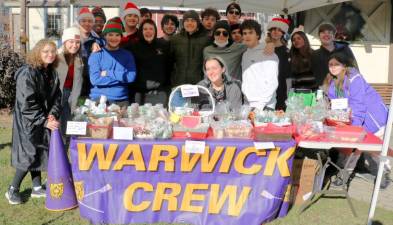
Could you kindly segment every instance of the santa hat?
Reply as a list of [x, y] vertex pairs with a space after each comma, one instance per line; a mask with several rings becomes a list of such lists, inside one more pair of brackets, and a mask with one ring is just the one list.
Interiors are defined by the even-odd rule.
[[277, 28], [281, 29], [284, 33], [287, 33], [289, 28], [290, 21], [288, 19], [280, 18], [273, 18], [272, 21], [269, 22], [267, 26], [267, 30], [270, 30], [272, 28]]
[[131, 2], [127, 2], [121, 15], [123, 16], [120, 18], [124, 19], [125, 16], [130, 14], [134, 14], [138, 16], [139, 18], [140, 16], [140, 12], [138, 8], [135, 4]]
[[80, 29], [76, 27], [72, 26], [73, 27], [66, 28], [63, 32], [62, 39], [62, 43], [64, 43], [68, 40], [72, 40], [72, 39], [76, 40], [80, 40]]
[[82, 7], [79, 12], [78, 15], [77, 19], [78, 23], [81, 19], [89, 18], [93, 20], [94, 22], [95, 18], [94, 20], [94, 16], [91, 12], [88, 7]]

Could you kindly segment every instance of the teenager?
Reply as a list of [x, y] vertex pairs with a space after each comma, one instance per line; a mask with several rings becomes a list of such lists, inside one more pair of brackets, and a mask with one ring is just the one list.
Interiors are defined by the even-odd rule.
[[141, 105], [148, 103], [156, 104], [159, 103], [166, 105], [168, 101], [168, 97], [167, 95], [169, 87], [169, 62], [169, 43], [165, 41], [157, 39], [157, 28], [154, 21], [150, 19], [146, 19], [141, 25], [139, 31], [139, 41], [133, 45], [131, 49], [135, 59], [137, 71], [137, 77], [131, 88], [135, 93], [135, 101]]
[[120, 44], [122, 36], [122, 25], [115, 20], [109, 20], [105, 26], [103, 32], [106, 42], [105, 47], [100, 51], [93, 53], [89, 59], [90, 75], [90, 79], [92, 86], [90, 97], [93, 100], [98, 101], [102, 95], [106, 96], [109, 104], [115, 103], [121, 107], [127, 107], [129, 104], [128, 84], [134, 81], [136, 73], [136, 69], [133, 55], [128, 51], [120, 48]]
[[308, 89], [314, 91], [319, 88], [316, 84], [315, 77], [312, 71], [311, 61], [312, 53], [313, 55], [313, 50], [310, 45], [309, 41], [305, 33], [301, 30], [297, 30], [292, 33], [291, 40], [292, 45], [290, 51], [289, 56], [290, 54], [291, 73], [292, 83], [292, 87], [296, 89]]
[[230, 24], [231, 37], [234, 42], [238, 43], [242, 43], [242, 35], [240, 29], [240, 24], [232, 24], [231, 26]]
[[[351, 110], [351, 125], [361, 126], [368, 132], [374, 133], [378, 137], [383, 138], [384, 133], [387, 122], [388, 110], [381, 97], [366, 81], [356, 68], [352, 67], [351, 60], [343, 53], [333, 53], [328, 60], [329, 73], [325, 79], [323, 85], [325, 91], [330, 99], [346, 98], [348, 101], [348, 105]], [[375, 155], [370, 153], [364, 153], [365, 158], [368, 162], [370, 173], [376, 176], [378, 171], [379, 158], [379, 154]], [[340, 150], [338, 164], [343, 167], [352, 151], [352, 150]], [[386, 166], [384, 175], [380, 187], [385, 188], [389, 183], [390, 166]], [[355, 151], [354, 159], [349, 162], [348, 167], [349, 170], [353, 170], [360, 156], [360, 151]], [[341, 185], [341, 180], [339, 179], [335, 180], [335, 185]]]
[[235, 2], [233, 2], [229, 4], [226, 9], [226, 15], [228, 22], [230, 25], [235, 24], [240, 24], [241, 10], [240, 5]]
[[165, 14], [162, 19], [161, 22], [161, 28], [163, 32], [164, 35], [160, 38], [162, 40], [169, 41], [170, 37], [171, 37], [176, 34], [176, 32], [179, 26], [179, 22], [177, 17], [175, 15]]
[[183, 14], [183, 28], [181, 32], [173, 36], [170, 40], [170, 53], [171, 57], [174, 61], [174, 65], [171, 77], [171, 83], [173, 86], [177, 86], [181, 84], [195, 84], [203, 78], [203, 50], [209, 43], [209, 38], [207, 32], [201, 24], [199, 16], [197, 12], [193, 10], [189, 10]]
[[[82, 7], [79, 12], [77, 19], [78, 24], [80, 29], [81, 39], [81, 54], [84, 65], [87, 65], [88, 59], [92, 52], [98, 51], [105, 45], [105, 41], [93, 30], [94, 22], [95, 21], [94, 16], [87, 7]], [[88, 66], [84, 67], [83, 75], [84, 81], [81, 95], [85, 97], [89, 95], [89, 92], [91, 88], [91, 85], [89, 81], [89, 73]]]
[[211, 37], [212, 35], [212, 30], [214, 27], [215, 23], [219, 20], [220, 20], [220, 16], [217, 10], [213, 8], [205, 8], [201, 13], [201, 18], [202, 24], [204, 27], [208, 32]]
[[138, 40], [138, 26], [140, 19], [141, 14], [138, 8], [135, 4], [131, 2], [127, 2], [124, 7], [123, 11], [121, 14], [121, 18], [123, 21], [125, 32], [123, 35], [121, 42], [121, 47], [126, 49], [130, 51], [131, 47], [131, 45], [137, 42]]
[[329, 72], [328, 63], [329, 57], [334, 53], [340, 52], [346, 55], [350, 61], [352, 65], [356, 68], [358, 68], [356, 60], [353, 53], [347, 43], [341, 42], [336, 42], [335, 40], [336, 28], [331, 24], [326, 23], [319, 26], [318, 31], [319, 38], [321, 42], [320, 48], [313, 53], [312, 58], [312, 64], [313, 72], [315, 76], [316, 80], [318, 86], [322, 85], [325, 78]]
[[60, 120], [61, 122], [61, 130], [63, 135], [65, 135], [66, 129], [66, 125], [67, 121], [71, 119], [72, 112], [76, 109], [79, 97], [80, 97], [82, 89], [82, 85], [84, 81], [82, 76], [83, 70], [83, 62], [80, 56], [80, 45], [81, 47], [80, 30], [75, 27], [71, 27], [63, 30], [62, 41], [63, 45], [58, 51], [58, 65], [56, 68], [59, 77], [60, 85], [60, 89], [62, 92], [62, 99], [61, 103], [62, 107], [62, 111]]
[[286, 106], [285, 102], [287, 98], [287, 79], [289, 79], [290, 75], [289, 50], [287, 47], [287, 43], [284, 36], [288, 31], [289, 25], [289, 20], [281, 18], [274, 18], [268, 23], [267, 27], [268, 33], [267, 42], [272, 42], [274, 45], [274, 53], [278, 56], [279, 60], [278, 87], [276, 93], [276, 110], [285, 110]]
[[243, 42], [247, 47], [247, 51], [243, 54], [242, 61], [242, 90], [251, 107], [263, 110], [274, 110], [276, 103], [276, 90], [278, 86], [278, 68], [279, 60], [276, 54], [268, 55], [264, 54], [264, 43], [260, 43], [259, 41], [262, 35], [262, 29], [260, 24], [254, 20], [245, 20], [241, 25], [241, 29], [243, 37]]
[[241, 89], [241, 84], [239, 80], [234, 79], [229, 75], [227, 75], [227, 71], [224, 62], [221, 58], [216, 56], [217, 57], [211, 57], [205, 60], [204, 64], [205, 78], [197, 84], [208, 88], [210, 92], [211, 92], [216, 103], [225, 101], [229, 103], [231, 109], [234, 110], [238, 109], [242, 106], [243, 102], [243, 97]]
[[21, 204], [20, 186], [27, 173], [31, 173], [32, 182], [33, 186], [31, 194], [32, 198], [46, 197], [46, 192], [41, 185], [41, 172], [47, 169], [50, 132], [52, 130], [58, 129], [59, 125], [58, 121], [61, 110], [61, 92], [59, 88], [59, 82], [55, 68], [57, 62], [56, 47], [55, 43], [48, 39], [44, 39], [39, 41], [27, 55], [26, 62], [15, 74], [16, 86], [16, 97], [13, 118], [11, 164], [16, 170], [12, 182], [5, 195], [10, 204]]
[[102, 32], [105, 22], [106, 24], [106, 17], [105, 13], [101, 7], [97, 6], [92, 9], [92, 13], [94, 16], [94, 24], [93, 29], [100, 37], [104, 37], [102, 36]]
[[141, 8], [140, 11], [140, 24], [144, 23], [142, 22], [148, 19], [152, 19], [152, 12], [147, 8]]

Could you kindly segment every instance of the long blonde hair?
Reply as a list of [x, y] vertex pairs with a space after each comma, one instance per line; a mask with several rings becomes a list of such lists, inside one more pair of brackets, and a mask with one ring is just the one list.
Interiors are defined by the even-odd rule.
[[[346, 87], [343, 87], [345, 78], [346, 77], [350, 78], [349, 77], [349, 72], [352, 65], [352, 64], [348, 58], [347, 56], [342, 53], [333, 53], [329, 58], [328, 62], [333, 59], [337, 60], [337, 61], [345, 66], [345, 71], [344, 76], [337, 76], [337, 82], [336, 89], [337, 87], [340, 91], [344, 91], [344, 89], [347, 89], [348, 91], [349, 85], [348, 87], [349, 83], [346, 84]], [[336, 77], [329, 72], [323, 82], [323, 89], [327, 94], [331, 81]]]
[[[39, 69], [44, 67], [44, 62], [42, 61], [41, 54], [42, 49], [47, 45], [49, 45], [56, 49], [56, 45], [52, 40], [48, 39], [41, 39], [41, 40], [37, 42], [37, 43], [30, 52], [27, 53], [26, 59], [26, 63], [32, 67], [36, 69]], [[48, 69], [52, 69], [56, 67], [58, 63], [58, 57], [56, 53], [56, 57], [55, 59], [52, 63], [48, 65]]]

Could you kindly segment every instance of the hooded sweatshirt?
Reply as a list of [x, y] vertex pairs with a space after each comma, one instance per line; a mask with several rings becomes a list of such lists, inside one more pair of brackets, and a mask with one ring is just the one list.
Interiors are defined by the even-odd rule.
[[244, 44], [231, 42], [226, 46], [224, 47], [218, 47], [217, 45], [213, 44], [206, 47], [203, 52], [205, 60], [210, 57], [217, 56], [221, 57], [224, 61], [227, 66], [227, 74], [233, 78], [239, 80], [243, 79], [242, 78], [242, 72], [241, 65], [242, 57], [243, 53], [247, 50], [247, 46], [244, 45]]
[[273, 109], [275, 108], [276, 100], [276, 90], [278, 86], [278, 70], [279, 60], [276, 54], [269, 55], [263, 54], [264, 44], [262, 43], [253, 48], [248, 48], [246, 52], [243, 54], [242, 61], [243, 78], [242, 85], [242, 90], [248, 101], [251, 107], [254, 107], [259, 109], [263, 109], [266, 107]]

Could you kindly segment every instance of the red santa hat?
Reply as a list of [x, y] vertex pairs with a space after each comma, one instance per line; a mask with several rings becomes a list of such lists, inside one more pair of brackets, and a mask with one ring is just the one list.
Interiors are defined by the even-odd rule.
[[81, 19], [89, 18], [93, 20], [94, 22], [95, 18], [94, 20], [94, 15], [92, 13], [89, 9], [88, 7], [82, 7], [79, 12], [77, 19], [78, 23]]
[[267, 30], [270, 30], [272, 28], [277, 28], [281, 29], [284, 33], [287, 33], [289, 28], [290, 21], [288, 19], [280, 18], [273, 18], [272, 21], [269, 22], [267, 26]]
[[135, 4], [131, 2], [127, 2], [121, 15], [121, 17], [123, 20], [125, 16], [130, 14], [134, 14], [138, 16], [139, 17], [140, 17], [140, 13], [139, 9]]

